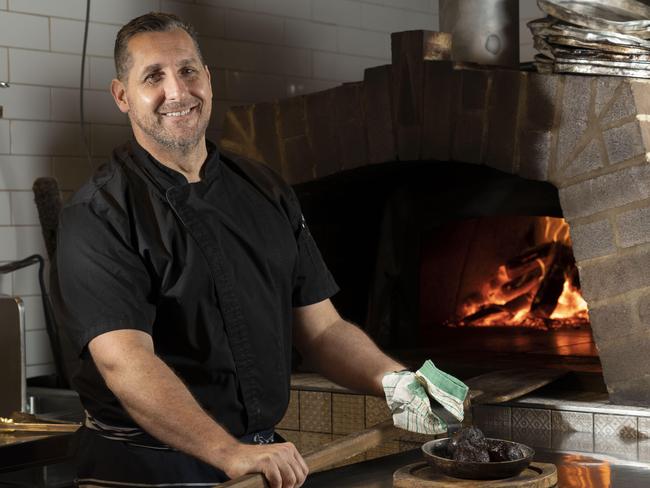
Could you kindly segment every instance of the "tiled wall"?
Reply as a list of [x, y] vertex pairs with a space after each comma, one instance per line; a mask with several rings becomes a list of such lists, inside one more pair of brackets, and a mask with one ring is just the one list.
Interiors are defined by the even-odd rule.
[[[300, 452], [304, 454], [321, 446], [352, 433], [358, 432], [390, 418], [390, 412], [384, 399], [376, 397], [340, 391], [330, 384], [329, 391], [314, 390], [309, 386], [294, 386], [291, 393], [290, 405], [284, 418], [277, 426], [278, 431], [285, 439], [294, 443]], [[399, 431], [389, 441], [336, 465], [344, 465], [416, 448], [435, 437]]]
[[[650, 462], [650, 407], [620, 407], [609, 403], [606, 394], [566, 392], [556, 396], [542, 397], [528, 396], [504, 405], [475, 405], [472, 410], [471, 422], [482, 430], [487, 437], [513, 440], [537, 448], [550, 449], [608, 456], [631, 461]], [[358, 432], [391, 417], [385, 399], [351, 393], [315, 375], [295, 375], [292, 379], [291, 401], [285, 417], [277, 427], [280, 434], [296, 445], [300, 452], [304, 453], [351, 433]], [[345, 461], [341, 465], [417, 448], [433, 437], [397, 430], [393, 440]]]
[[525, 403], [509, 406], [488, 405], [474, 407], [473, 419], [476, 425], [482, 429], [487, 436], [508, 439], [527, 444], [535, 448], [554, 449], [613, 456], [624, 460], [646, 462], [650, 461], [650, 413], [647, 408], [640, 408], [636, 411], [624, 412], [616, 412], [615, 407], [604, 403], [594, 402], [582, 409], [579, 405], [564, 404], [529, 407]]
[[[114, 36], [120, 25], [136, 15], [152, 10], [172, 11], [194, 23], [200, 33], [202, 46], [213, 75], [215, 96], [214, 121], [208, 132], [216, 139], [223, 114], [229, 106], [323, 90], [345, 81], [360, 80], [366, 67], [390, 63], [390, 32], [413, 29], [438, 29], [437, 0], [92, 0], [84, 94], [86, 128], [93, 164], [99, 164], [110, 152], [111, 148], [130, 135], [127, 120], [113, 105], [107, 87], [113, 75], [112, 48]], [[86, 159], [79, 122], [79, 85], [85, 0], [0, 0], [0, 80], [8, 80], [12, 87], [0, 90], [0, 103], [5, 109], [0, 124], [0, 263], [21, 258], [33, 253], [45, 254], [31, 191], [33, 180], [40, 176], [55, 175], [66, 192], [73, 190], [88, 176], [90, 164]], [[26, 303], [28, 377], [49, 372], [52, 368], [39, 297], [36, 270], [30, 268], [10, 275], [0, 276], [0, 293], [20, 295]], [[532, 59], [532, 42], [523, 22], [538, 16], [534, 0], [522, 0], [520, 6], [522, 59]]]

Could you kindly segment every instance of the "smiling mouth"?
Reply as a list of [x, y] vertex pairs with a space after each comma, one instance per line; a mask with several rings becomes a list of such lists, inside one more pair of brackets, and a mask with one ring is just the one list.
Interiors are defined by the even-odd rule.
[[187, 115], [194, 109], [197, 107], [195, 106], [196, 107], [191, 107], [185, 110], [172, 112], [162, 113], [163, 116], [168, 117], [179, 117]]

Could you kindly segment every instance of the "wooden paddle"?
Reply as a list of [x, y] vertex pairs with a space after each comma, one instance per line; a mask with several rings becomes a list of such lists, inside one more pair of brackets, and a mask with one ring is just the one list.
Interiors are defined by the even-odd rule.
[[[525, 370], [519, 369], [511, 369], [487, 373], [464, 381], [470, 389], [471, 403], [475, 405], [486, 403], [502, 403], [522, 396], [550, 383], [556, 379], [564, 375], [567, 371], [546, 369]], [[357, 433], [351, 434], [307, 453], [303, 457], [311, 472], [315, 472], [338, 463], [392, 440], [396, 429], [393, 425], [392, 418], [383, 422]], [[219, 485], [219, 488], [268, 488], [268, 484], [261, 474], [257, 473], [243, 476]]]

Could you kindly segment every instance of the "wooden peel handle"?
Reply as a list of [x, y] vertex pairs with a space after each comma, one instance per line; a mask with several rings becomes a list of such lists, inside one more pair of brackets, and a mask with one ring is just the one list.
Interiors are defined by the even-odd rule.
[[[308, 453], [303, 457], [311, 473], [339, 463], [349, 458], [362, 453], [377, 446], [391, 439], [391, 434], [394, 430], [393, 421], [390, 419], [357, 433], [353, 433]], [[262, 474], [249, 474], [222, 484], [218, 485], [219, 488], [233, 487], [240, 488], [268, 488], [268, 484]]]

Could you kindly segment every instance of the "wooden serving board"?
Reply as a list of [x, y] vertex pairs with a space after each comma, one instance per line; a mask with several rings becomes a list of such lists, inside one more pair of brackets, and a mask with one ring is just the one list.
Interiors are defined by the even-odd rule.
[[549, 488], [557, 485], [557, 470], [554, 464], [532, 462], [522, 473], [513, 477], [495, 480], [466, 480], [447, 476], [437, 471], [425, 462], [420, 462], [405, 466], [396, 471], [393, 476], [393, 488], [400, 488], [528, 488]]

